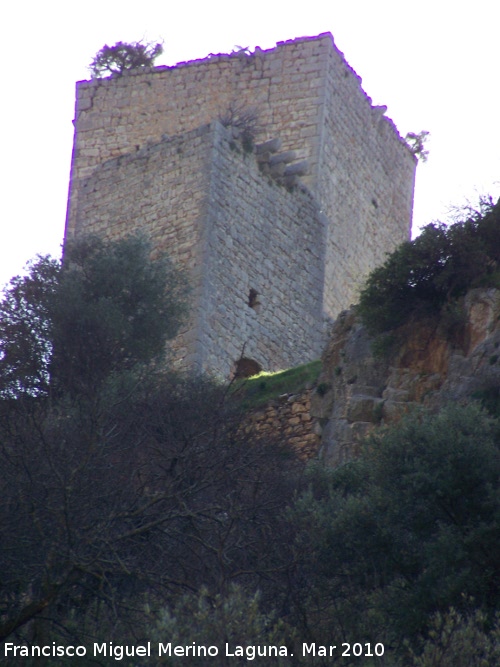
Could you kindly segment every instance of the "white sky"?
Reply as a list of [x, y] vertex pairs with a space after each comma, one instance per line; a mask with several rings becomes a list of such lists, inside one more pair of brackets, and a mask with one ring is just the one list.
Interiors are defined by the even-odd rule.
[[363, 79], [363, 87], [376, 105], [386, 105], [401, 134], [429, 130], [429, 162], [418, 166], [414, 214], [414, 229], [437, 219], [447, 220], [449, 207], [477, 200], [478, 194], [500, 195], [500, 81], [500, 54], [498, 43], [500, 4], [495, 0], [458, 1], [454, 0], [248, 0], [184, 0], [182, 4], [169, 1], [89, 0], [82, 2], [23, 0], [4, 7], [0, 32], [2, 56], [0, 123], [2, 138], [0, 217], [0, 286], [21, 270], [26, 261], [39, 253], [59, 254], [64, 228], [73, 132], [75, 81], [88, 78], [87, 67], [95, 53], [106, 43], [111, 45], [118, 41], [163, 40], [165, 51], [156, 64], [172, 65], [180, 61], [204, 57], [209, 53], [230, 53], [235, 46], [270, 48], [278, 41], [330, 31], [349, 63]]

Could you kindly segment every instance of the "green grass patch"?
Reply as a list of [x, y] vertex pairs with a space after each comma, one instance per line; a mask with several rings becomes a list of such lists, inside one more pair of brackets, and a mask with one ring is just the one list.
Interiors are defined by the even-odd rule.
[[281, 371], [271, 372], [262, 372], [255, 376], [236, 382], [234, 396], [241, 400], [242, 407], [246, 409], [255, 409], [277, 398], [281, 395], [299, 393], [316, 382], [321, 369], [321, 360], [316, 360], [309, 363]]

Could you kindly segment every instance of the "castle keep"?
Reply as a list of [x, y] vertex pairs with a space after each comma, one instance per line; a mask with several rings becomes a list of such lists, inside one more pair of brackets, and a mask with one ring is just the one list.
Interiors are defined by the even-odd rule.
[[173, 343], [177, 365], [227, 377], [238, 368], [275, 370], [318, 358], [325, 342], [326, 324], [354, 300], [361, 281], [396, 245], [409, 238], [416, 160], [382, 107], [374, 107], [361, 87], [361, 81], [335, 46], [331, 34], [279, 43], [274, 49], [214, 56], [169, 67], [134, 70], [108, 79], [78, 82], [74, 142], [66, 233], [66, 238], [94, 232], [113, 238], [140, 231], [188, 272], [192, 288], [190, 322]]

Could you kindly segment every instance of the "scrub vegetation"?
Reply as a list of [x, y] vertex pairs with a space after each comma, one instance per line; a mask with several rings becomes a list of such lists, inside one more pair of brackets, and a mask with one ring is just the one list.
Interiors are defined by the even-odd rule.
[[426, 226], [418, 237], [403, 244], [391, 254], [383, 265], [372, 272], [361, 292], [358, 309], [364, 323], [373, 334], [383, 334], [409, 322], [414, 318], [436, 317], [447, 310], [453, 316], [457, 302], [470, 289], [476, 287], [500, 287], [500, 203], [484, 198], [476, 209], [470, 208], [461, 212], [459, 220], [450, 226], [438, 223], [432, 223]]
[[162, 43], [152, 43], [136, 42], [130, 43], [118, 42], [112, 46], [104, 45], [96, 54], [89, 67], [92, 78], [101, 78], [112, 75], [120, 76], [126, 71], [140, 68], [153, 66], [155, 59], [163, 53], [163, 47]]
[[[12, 279], [0, 304], [0, 628], [2, 664], [22, 665], [134, 665], [248, 665], [349, 665], [405, 667], [468, 667], [499, 664], [500, 542], [500, 421], [477, 405], [451, 406], [436, 414], [417, 411], [393, 427], [377, 431], [366, 442], [360, 459], [333, 470], [284, 456], [280, 437], [260, 439], [241, 429], [242, 410], [232, 391], [202, 378], [187, 379], [171, 371], [164, 347], [185, 318], [188, 293], [185, 281], [165, 258], [151, 262], [148, 244], [134, 236], [117, 243], [88, 238], [67, 246], [64, 263], [38, 257], [26, 276]], [[361, 307], [374, 329], [393, 328], [405, 318], [459, 296], [467, 286], [497, 280], [498, 209], [493, 206], [451, 231], [435, 227], [397, 253], [368, 281]], [[240, 391], [254, 404], [282, 393], [298, 391], [318, 378], [319, 361], [302, 367], [245, 381]], [[218, 656], [158, 654], [157, 643], [217, 648]], [[150, 657], [116, 653], [151, 641], [155, 647]], [[86, 646], [87, 654], [77, 659], [63, 656], [67, 646]], [[32, 657], [40, 647], [61, 647], [62, 656]], [[404, 313], [400, 314], [396, 277], [403, 274]], [[483, 266], [479, 275], [460, 249], [465, 247]], [[378, 285], [388, 301], [370, 299]], [[416, 257], [423, 271], [411, 271], [408, 260]], [[423, 258], [437, 257], [425, 274]], [[109, 647], [94, 656], [93, 643]]]

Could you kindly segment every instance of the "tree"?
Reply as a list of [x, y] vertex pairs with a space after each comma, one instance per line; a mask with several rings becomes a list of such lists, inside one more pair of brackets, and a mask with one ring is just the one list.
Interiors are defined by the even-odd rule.
[[475, 405], [449, 407], [437, 415], [421, 412], [409, 417], [390, 429], [380, 431], [370, 439], [361, 458], [319, 479], [298, 503], [295, 517], [299, 552], [303, 552], [305, 539], [313, 559], [304, 562], [304, 578], [314, 583], [303, 594], [303, 612], [308, 620], [307, 627], [321, 640], [336, 633], [351, 642], [362, 632], [367, 641], [379, 641], [382, 636], [386, 645], [402, 652], [405, 639], [415, 648], [427, 636], [437, 612], [444, 614], [452, 607], [468, 615], [475, 606], [491, 621], [500, 602], [500, 567], [497, 556], [500, 549], [500, 428], [498, 422], [487, 417]]
[[182, 275], [164, 257], [151, 263], [149, 244], [139, 237], [131, 237], [112, 243], [93, 237], [66, 243], [64, 259], [62, 263], [44, 257], [31, 264], [27, 277], [13, 279], [7, 288], [0, 306], [0, 396], [10, 396], [46, 394], [50, 391], [92, 393], [115, 373], [128, 371], [142, 363], [150, 363], [161, 358], [165, 353], [166, 341], [174, 336], [185, 314], [186, 284]]
[[481, 667], [498, 664], [500, 660], [500, 617], [496, 618], [494, 626], [479, 609], [469, 615], [460, 614], [452, 608], [445, 614], [438, 613], [433, 617], [429, 637], [424, 640], [421, 654], [410, 653], [412, 667]]
[[[157, 374], [130, 384], [126, 379], [94, 397], [59, 398], [56, 403], [32, 397], [0, 402], [0, 436], [2, 464], [0, 522], [1, 611], [0, 638], [15, 634], [34, 640], [53, 631], [98, 634], [100, 626], [114, 617], [126, 626], [130, 607], [146, 596], [156, 607], [168, 604], [180, 593], [206, 586], [211, 594], [224, 593], [234, 581], [254, 590], [260, 581], [269, 582], [287, 567], [287, 554], [282, 555], [278, 547], [282, 537], [280, 514], [293, 493], [294, 460], [269, 443], [241, 436], [238, 419], [224, 401], [224, 389], [196, 380], [196, 385]], [[272, 596], [268, 582], [264, 603]], [[131, 619], [137, 625], [137, 613]]]
[[31, 263], [28, 276], [22, 277], [14, 277], [4, 291], [3, 299], [0, 303], [0, 397], [17, 396], [24, 393], [34, 396], [46, 392], [49, 382], [48, 368], [53, 349], [50, 303], [57, 289], [61, 268], [60, 263], [47, 257], [39, 257], [37, 262]]
[[118, 42], [113, 46], [104, 45], [98, 52], [89, 66], [90, 71], [93, 78], [101, 78], [108, 75], [122, 75], [124, 71], [145, 67], [152, 67], [155, 59], [163, 53], [163, 46], [160, 42], [155, 44], [149, 43], [136, 42], [130, 43]]
[[184, 292], [183, 280], [166, 261], [149, 262], [149, 246], [139, 238], [131, 237], [111, 244], [92, 237], [67, 244], [63, 264], [43, 257], [31, 265], [28, 276], [12, 280], [0, 305], [0, 429], [2, 464], [2, 594], [0, 598], [1, 637], [9, 634], [73, 591], [77, 581], [94, 582], [113, 573], [120, 557], [106, 551], [106, 542], [116, 536], [126, 544], [127, 514], [140, 499], [126, 488], [127, 482], [141, 488], [137, 479], [138, 457], [125, 454], [138, 443], [125, 435], [116, 421], [118, 407], [125, 403], [147, 368], [150, 373], [165, 351], [165, 341], [174, 334], [186, 307], [180, 299]]
[[[273, 598], [272, 581], [287, 569], [287, 554], [280, 551], [281, 511], [292, 495], [295, 460], [273, 444], [243, 435], [238, 414], [226, 401], [227, 390], [202, 379], [183, 380], [159, 363], [166, 339], [175, 332], [182, 309], [177, 296], [183, 285], [166, 263], [149, 262], [147, 245], [135, 238], [112, 243], [89, 239], [67, 246], [63, 265], [45, 260], [34, 264], [28, 277], [11, 282], [4, 310], [0, 310], [0, 330], [3, 336], [3, 392], [0, 398], [0, 453], [2, 469], [0, 480], [0, 639], [13, 636], [35, 643], [47, 643], [54, 635], [63, 642], [74, 636], [99, 636], [103, 626], [109, 629], [108, 641], [119, 631], [126, 634], [138, 627], [139, 601], [146, 598], [157, 607], [168, 604], [180, 593], [197, 590], [204, 584], [212, 595], [224, 594], [234, 582], [255, 588], [260, 581], [269, 582], [263, 601]], [[32, 334], [25, 349], [18, 343], [24, 331]], [[40, 350], [32, 364], [22, 356]]]

